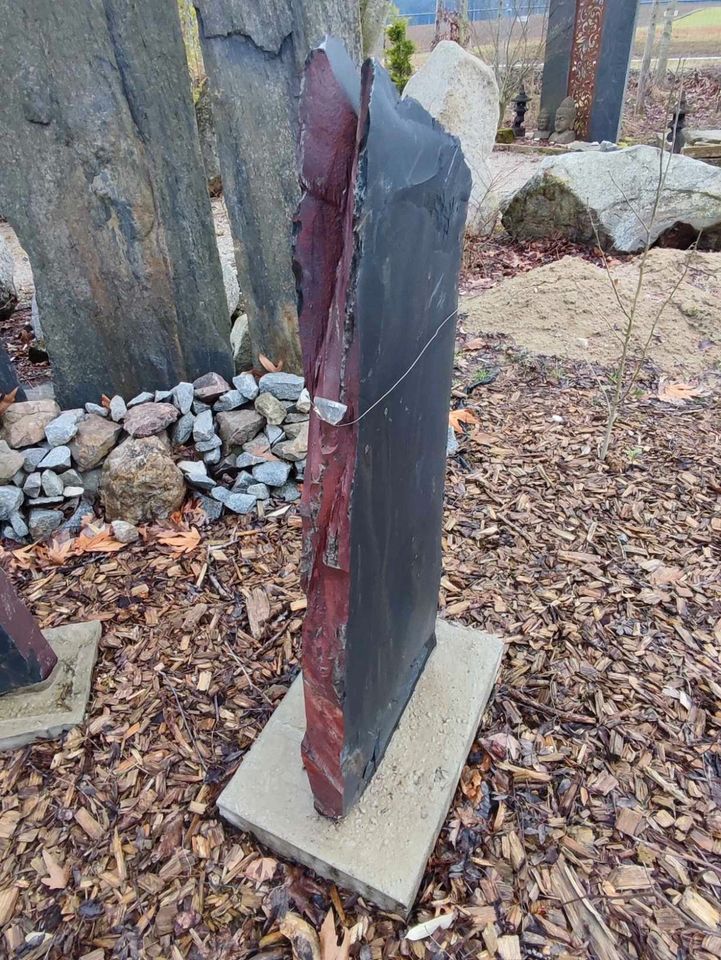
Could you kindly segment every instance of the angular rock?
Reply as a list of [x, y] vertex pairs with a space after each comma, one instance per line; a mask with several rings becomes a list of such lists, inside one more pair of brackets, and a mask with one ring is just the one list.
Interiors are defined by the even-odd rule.
[[29, 511], [28, 522], [29, 534], [33, 540], [40, 540], [49, 537], [63, 523], [64, 517], [62, 511], [38, 508], [34, 508]]
[[257, 500], [267, 500], [270, 496], [270, 490], [266, 484], [257, 482], [248, 485], [245, 491], [248, 495], [253, 497]]
[[303, 480], [305, 471], [306, 463], [306, 459], [296, 463], [295, 466], [295, 474], [298, 479]]
[[[351, 65], [331, 40], [308, 59], [301, 103], [302, 182], [305, 191], [296, 222], [295, 270], [301, 302], [300, 326], [306, 384], [315, 404], [311, 414], [304, 499], [303, 580], [308, 602], [303, 628], [303, 671], [307, 725], [301, 753], [319, 812], [335, 817], [345, 815], [374, 775], [434, 643], [440, 572], [446, 435], [453, 363], [458, 276], [471, 179], [458, 144], [411, 96], [399, 102], [396, 89], [381, 67], [371, 60], [364, 65], [360, 90]], [[341, 426], [322, 418], [318, 397], [348, 409]], [[374, 402], [395, 384], [381, 405]]]
[[239, 390], [235, 389], [225, 394], [218, 399], [213, 406], [214, 412], [220, 412], [234, 410], [243, 405], [246, 401], [245, 397]]
[[444, 40], [437, 44], [427, 59], [405, 86], [402, 96], [415, 99], [450, 133], [458, 137], [471, 174], [473, 184], [468, 209], [467, 229], [473, 234], [485, 234], [494, 226], [498, 210], [498, 199], [494, 193], [488, 161], [494, 146], [499, 118], [499, 90], [492, 68], [454, 41]]
[[7, 83], [0, 107], [0, 192], [3, 214], [12, 222], [33, 265], [44, 330], [61, 405], [74, 406], [107, 393], [131, 397], [152, 385], [168, 386], [211, 369], [231, 375], [226, 304], [201, 156], [177, 6], [158, 0], [129, 5], [122, 0], [85, 0], [63, 6], [63, 17], [54, 23], [58, 5], [52, 0], [0, 0], [0, 20], [3, 24], [3, 62]]
[[60, 408], [56, 402], [48, 399], [29, 401], [12, 404], [3, 416], [0, 436], [14, 449], [30, 446], [45, 441], [45, 427], [61, 413]]
[[194, 400], [192, 408], [192, 412], [197, 416], [206, 411], [211, 410], [211, 405], [198, 400]]
[[276, 491], [276, 495], [280, 497], [284, 502], [294, 502], [300, 499], [301, 494], [297, 485], [292, 482], [287, 482]]
[[211, 440], [215, 435], [215, 426], [211, 410], [204, 410], [196, 416], [193, 428], [193, 438], [196, 443]]
[[10, 448], [5, 440], [0, 440], [0, 483], [5, 483], [13, 478], [17, 472], [23, 468], [25, 458], [22, 454]]
[[199, 494], [196, 498], [198, 505], [205, 515], [206, 522], [211, 523], [216, 522], [222, 516], [223, 508], [223, 504], [216, 500]]
[[7, 575], [0, 569], [0, 696], [14, 690], [37, 684], [49, 677], [57, 662], [57, 657], [41, 633], [37, 623], [21, 600]]
[[265, 423], [264, 418], [254, 410], [246, 409], [244, 410], [224, 412], [217, 415], [216, 422], [219, 434], [223, 442], [223, 451], [227, 454], [253, 438], [261, 431]]
[[15, 537], [21, 540], [29, 535], [29, 529], [20, 511], [14, 511], [9, 518], [9, 523]]
[[60, 477], [63, 484], [63, 489], [70, 487], [84, 487], [84, 481], [80, 474], [73, 468], [62, 473]]
[[30, 498], [35, 498], [39, 496], [42, 488], [42, 474], [39, 472], [33, 472], [27, 476], [23, 489], [24, 495]]
[[305, 414], [309, 414], [311, 409], [311, 400], [310, 395], [307, 389], [303, 388], [295, 404], [295, 408], [298, 413]]
[[145, 437], [154, 435], [163, 431], [178, 419], [179, 414], [178, 410], [174, 405], [167, 403], [143, 403], [129, 410], [125, 416], [123, 424], [125, 431], [132, 437]]
[[87, 413], [96, 415], [105, 418], [109, 417], [109, 409], [99, 404], [89, 402], [85, 404], [84, 408]]
[[249, 487], [255, 484], [256, 482], [252, 475], [246, 471], [242, 471], [238, 475], [232, 488], [232, 492], [239, 493], [247, 493]]
[[257, 498], [248, 494], [238, 493], [231, 493], [223, 502], [223, 504], [227, 510], [241, 515], [249, 513], [255, 508]]
[[42, 489], [45, 496], [52, 498], [62, 496], [64, 491], [64, 486], [62, 481], [58, 475], [51, 470], [45, 470], [42, 474]]
[[256, 481], [260, 482], [272, 487], [278, 487], [283, 485], [288, 479], [291, 469], [289, 464], [281, 461], [267, 461], [252, 468], [252, 474]]
[[93, 503], [98, 494], [102, 473], [102, 469], [92, 469], [83, 473], [83, 483], [85, 490], [85, 497]]
[[195, 445], [196, 450], [201, 453], [206, 453], [220, 448], [222, 444], [221, 438], [214, 434], [208, 440], [198, 441]]
[[128, 544], [137, 541], [140, 537], [140, 533], [137, 527], [133, 524], [123, 520], [114, 520], [111, 524], [111, 532], [114, 539], [123, 544]]
[[122, 431], [121, 425], [93, 414], [89, 415], [79, 422], [76, 435], [70, 444], [71, 455], [78, 469], [83, 473], [97, 466], [113, 448]]
[[174, 445], [183, 445], [188, 442], [192, 434], [195, 418], [193, 414], [189, 412], [182, 415], [176, 422], [172, 431], [172, 437]]
[[227, 488], [221, 485], [216, 485], [211, 492], [211, 497], [220, 503], [224, 504], [231, 495], [231, 491]]
[[210, 403], [216, 400], [223, 394], [231, 390], [230, 386], [222, 376], [214, 372], [210, 372], [198, 378], [193, 382], [194, 394], [195, 398], [201, 401]]
[[304, 460], [307, 456], [308, 448], [309, 424], [305, 423], [303, 424], [298, 424], [299, 429], [296, 436], [276, 444], [273, 449], [274, 454], [284, 460], [295, 462]]
[[60, 530], [67, 532], [73, 536], [77, 536], [80, 532], [83, 526], [83, 521], [87, 518], [92, 521], [95, 517], [94, 511], [91, 505], [85, 501], [81, 501], [70, 517], [62, 523]]
[[684, 156], [663, 154], [664, 179], [655, 216], [654, 211], [660, 181], [662, 155], [657, 147], [637, 146], [613, 152], [564, 154], [545, 158], [529, 181], [513, 195], [503, 215], [503, 224], [512, 236], [520, 240], [547, 237], [565, 237], [575, 242], [595, 244], [598, 239], [604, 248], [629, 253], [643, 250], [647, 242], [646, 227], [650, 229], [652, 243], [661, 239], [666, 246], [689, 246], [701, 231], [700, 249], [721, 250], [721, 169]]
[[23, 469], [27, 472], [33, 472], [37, 466], [50, 449], [48, 445], [44, 445], [39, 447], [34, 447], [23, 449], [22, 452], [24, 458], [23, 465]]
[[298, 401], [304, 386], [303, 377], [289, 373], [277, 372], [275, 373], [268, 373], [262, 376], [259, 382], [259, 391], [271, 394], [280, 400]]
[[173, 395], [173, 390], [156, 390], [154, 394], [154, 402], [159, 403], [163, 403], [168, 401], [172, 399]]
[[254, 402], [255, 410], [265, 418], [270, 424], [277, 425], [281, 424], [285, 418], [286, 411], [281, 402], [270, 393], [261, 393]]
[[123, 398], [118, 395], [114, 395], [111, 400], [109, 407], [109, 411], [111, 419], [116, 422], [120, 422], [125, 417], [127, 410], [127, 406]]
[[182, 472], [188, 484], [198, 489], [205, 490], [212, 490], [216, 485], [216, 481], [208, 476], [206, 464], [201, 461], [180, 461], [177, 466]]
[[221, 453], [220, 448], [216, 448], [203, 453], [203, 460], [206, 464], [211, 465], [215, 465], [219, 463], [221, 459]]
[[238, 375], [233, 378], [233, 385], [247, 400], [252, 401], [258, 396], [259, 388], [255, 378], [252, 373], [245, 372]]
[[5, 319], [11, 316], [18, 302], [17, 291], [14, 282], [14, 264], [12, 255], [3, 237], [0, 236], [0, 320]]
[[193, 384], [189, 382], [181, 382], [173, 389], [172, 394], [173, 401], [180, 411], [181, 415], [186, 415], [191, 410], [195, 394]]
[[22, 504], [24, 499], [24, 495], [22, 490], [15, 486], [0, 486], [0, 520], [7, 520]]
[[147, 391], [143, 391], [137, 395], [127, 403], [127, 408], [129, 409], [136, 406], [154, 401], [154, 394]]
[[447, 457], [453, 456], [458, 452], [459, 444], [452, 426], [448, 426], [446, 452]]
[[284, 431], [281, 427], [267, 424], [263, 434], [271, 447], [281, 440], [285, 439], [285, 435]]
[[72, 486], [68, 485], [63, 487], [62, 495], [66, 499], [70, 500], [84, 495], [85, 491], [84, 487], [80, 485], [76, 486]]
[[173, 461], [166, 447], [156, 436], [142, 438], [128, 438], [109, 454], [103, 467], [100, 488], [100, 494], [108, 520], [122, 519], [133, 523], [167, 517], [181, 505], [185, 494], [183, 475]]
[[253, 358], [252, 343], [248, 318], [247, 314], [241, 313], [236, 318], [233, 323], [230, 336], [230, 340], [235, 369], [240, 371], [247, 370], [253, 366]]
[[45, 435], [47, 440], [51, 447], [67, 444], [77, 433], [78, 423], [84, 415], [84, 411], [80, 409], [78, 410], [64, 411], [61, 415], [48, 423], [45, 427]]
[[322, 421], [331, 425], [338, 425], [343, 419], [348, 409], [347, 405], [339, 401], [334, 401], [327, 398], [320, 397], [316, 397], [314, 401], [314, 409], [318, 416]]
[[235, 464], [236, 468], [241, 469], [254, 466], [261, 463], [265, 462], [265, 458], [261, 456], [257, 456], [251, 453], [245, 452], [241, 452], [235, 459]]
[[61, 445], [50, 449], [37, 466], [41, 469], [48, 469], [50, 470], [71, 468], [71, 452], [68, 446]]

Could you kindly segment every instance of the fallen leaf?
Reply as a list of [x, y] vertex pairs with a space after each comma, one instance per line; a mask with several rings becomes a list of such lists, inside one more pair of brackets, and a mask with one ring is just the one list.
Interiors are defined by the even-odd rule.
[[291, 943], [294, 957], [298, 960], [321, 960], [320, 943], [318, 936], [312, 926], [298, 915], [288, 911], [279, 926], [280, 931]]
[[260, 857], [252, 862], [245, 871], [245, 876], [249, 879], [255, 882], [260, 883], [270, 880], [274, 876], [278, 863], [274, 858], [268, 857]]
[[335, 918], [332, 908], [327, 914], [320, 930], [320, 946], [321, 960], [348, 960], [351, 943], [351, 930], [343, 927], [343, 939], [339, 945], [335, 928]]
[[62, 867], [47, 850], [43, 850], [42, 854], [49, 876], [41, 878], [42, 884], [52, 890], [64, 890], [67, 885], [69, 877], [69, 869]]
[[478, 421], [474, 414], [469, 410], [465, 408], [462, 408], [457, 410], [452, 410], [449, 414], [449, 423], [455, 432], [457, 433], [461, 431], [461, 423], [477, 424]]
[[264, 369], [269, 372], [280, 372], [282, 368], [282, 360], [278, 365], [274, 364], [271, 360], [264, 355], [259, 353], [258, 359]]
[[416, 941], [425, 939], [431, 936], [438, 930], [445, 930], [450, 928], [456, 917], [455, 912], [451, 911], [450, 913], [444, 914], [421, 923], [409, 928], [405, 935], [405, 939]]
[[695, 385], [682, 382], [669, 382], [664, 378], [660, 378], [657, 394], [658, 398], [663, 401], [675, 405], [681, 405], [687, 401], [710, 395], [710, 391], [706, 388], [700, 385]]
[[192, 527], [189, 531], [164, 531], [158, 534], [157, 538], [160, 543], [171, 548], [173, 552], [179, 554], [190, 553], [198, 547], [201, 541], [200, 533], [196, 527]]

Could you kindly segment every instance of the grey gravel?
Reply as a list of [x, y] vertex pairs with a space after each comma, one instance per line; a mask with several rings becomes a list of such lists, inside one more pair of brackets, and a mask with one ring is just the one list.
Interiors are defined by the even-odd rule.
[[280, 425], [285, 418], [286, 414], [285, 409], [279, 400], [273, 395], [267, 392], [263, 392], [258, 395], [254, 402], [255, 410], [267, 420], [269, 424], [276, 425]]
[[71, 499], [83, 496], [84, 492], [84, 486], [65, 486], [63, 489], [63, 497], [67, 499]]
[[207, 408], [198, 414], [193, 425], [193, 438], [196, 443], [211, 440], [215, 435], [214, 424], [212, 412], [209, 408]]
[[0, 520], [6, 520], [23, 504], [24, 496], [22, 490], [15, 486], [0, 486]]
[[457, 440], [452, 426], [449, 424], [447, 436], [447, 441], [446, 456], [449, 457], [454, 455], [458, 452], [459, 444]]
[[211, 406], [197, 399], [193, 401], [192, 410], [194, 414], [199, 415], [204, 412], [211, 410]]
[[143, 391], [127, 403], [127, 407], [131, 408], [137, 405], [153, 401], [155, 396], [153, 392]]
[[23, 539], [29, 535], [29, 529], [22, 515], [19, 511], [15, 511], [10, 515], [9, 520], [10, 527], [17, 538]]
[[248, 452], [244, 452], [239, 454], [238, 454], [235, 460], [235, 464], [238, 469], [243, 469], [247, 467], [251, 467], [265, 462], [264, 458]]
[[297, 485], [291, 481], [285, 484], [277, 490], [277, 495], [281, 497], [286, 502], [296, 502], [301, 496], [300, 491]]
[[87, 517], [94, 518], [95, 514], [91, 505], [83, 500], [78, 506], [70, 517], [62, 525], [62, 530], [67, 531], [72, 535], [76, 535], [81, 531], [83, 519]]
[[234, 410], [242, 406], [247, 400], [243, 393], [236, 389], [226, 393], [217, 400], [213, 406], [214, 412], [220, 412]]
[[173, 390], [156, 390], [154, 394], [154, 402], [158, 403], [167, 401], [171, 399], [173, 395]]
[[72, 486], [73, 487], [84, 487], [85, 485], [83, 478], [74, 468], [63, 472], [60, 478], [62, 481], [64, 487]]
[[26, 475], [23, 470], [20, 470], [14, 474], [12, 478], [12, 483], [21, 488], [24, 484]]
[[288, 479], [290, 471], [290, 464], [280, 461], [268, 461], [253, 467], [252, 471], [253, 477], [258, 481], [273, 487], [283, 486]]
[[228, 498], [224, 501], [224, 506], [232, 512], [239, 514], [246, 514], [255, 508], [256, 498], [248, 494], [236, 493], [231, 493]]
[[303, 388], [295, 405], [295, 409], [297, 413], [305, 414], [309, 414], [311, 407], [311, 400], [309, 392], [307, 388]]
[[295, 462], [295, 469], [296, 477], [301, 480], [304, 478], [304, 473], [306, 465], [306, 460]]
[[254, 497], [259, 500], [266, 500], [270, 498], [270, 490], [266, 484], [257, 482], [248, 486], [246, 492], [249, 495]]
[[49, 496], [42, 496], [29, 499], [26, 502], [28, 507], [38, 507], [59, 505], [63, 503], [63, 496], [57, 496], [51, 497]]
[[78, 430], [78, 422], [84, 415], [84, 410], [76, 410], [66, 411], [56, 418], [48, 423], [44, 428], [46, 437], [51, 447], [54, 447], [66, 444], [75, 436]]
[[181, 382], [172, 390], [173, 402], [180, 411], [182, 415], [188, 414], [193, 405], [194, 397], [194, 388], [192, 383], [186, 382]]
[[57, 497], [62, 495], [64, 487], [63, 482], [57, 474], [51, 470], [45, 470], [42, 475], [42, 488], [43, 492], [46, 497]]
[[246, 399], [252, 401], [257, 397], [259, 390], [257, 383], [254, 377], [251, 373], [246, 372], [240, 374], [233, 378], [233, 386], [246, 397]]
[[221, 458], [221, 452], [220, 448], [216, 448], [211, 450], [204, 453], [203, 458], [204, 462], [209, 465], [215, 465], [219, 463]]
[[195, 418], [193, 414], [189, 412], [182, 415], [175, 424], [172, 431], [172, 437], [174, 445], [183, 445], [188, 442], [192, 434]]
[[272, 424], [268, 424], [265, 429], [264, 432], [270, 446], [284, 439], [285, 435], [284, 430], [280, 427]]
[[223, 511], [223, 504], [218, 501], [202, 495], [197, 498], [199, 506], [205, 514], [208, 522], [215, 522], [220, 519]]
[[206, 453], [222, 446], [222, 440], [216, 435], [214, 435], [208, 439], [196, 442], [195, 447], [199, 453]]
[[66, 469], [71, 467], [71, 453], [69, 448], [63, 445], [52, 448], [40, 461], [37, 466], [43, 469]]
[[121, 520], [116, 520], [111, 523], [111, 531], [114, 539], [121, 543], [126, 544], [137, 541], [140, 537], [140, 533], [137, 527], [133, 524], [129, 522]]
[[94, 500], [97, 495], [102, 474], [102, 470], [98, 468], [87, 471], [83, 475], [83, 486], [84, 484], [86, 499]]
[[321, 420], [332, 425], [337, 425], [343, 418], [348, 409], [346, 404], [324, 398], [315, 398], [314, 405], [315, 409]]
[[238, 493], [245, 493], [248, 491], [248, 487], [257, 483], [250, 472], [244, 471], [238, 475], [232, 488], [232, 491]]
[[231, 491], [227, 488], [221, 485], [218, 485], [212, 489], [211, 494], [210, 494], [212, 498], [224, 504], [231, 495]]
[[281, 400], [297, 401], [299, 398], [304, 386], [304, 381], [302, 377], [294, 374], [279, 372], [277, 373], [268, 373], [261, 377], [259, 384], [260, 391], [269, 393]]
[[127, 405], [121, 396], [115, 395], [110, 402], [110, 416], [113, 421], [120, 422], [124, 417], [127, 411]]
[[46, 446], [31, 447], [23, 450], [24, 460], [23, 468], [28, 472], [33, 471], [48, 452], [50, 446], [44, 445]]
[[40, 495], [42, 484], [42, 476], [40, 472], [34, 472], [29, 474], [23, 487], [23, 490], [26, 496], [32, 498]]
[[88, 413], [107, 418], [109, 416], [109, 412], [108, 408], [96, 403], [89, 402], [85, 404], [85, 411]]
[[62, 512], [57, 510], [33, 509], [29, 512], [28, 523], [29, 531], [31, 536], [34, 540], [45, 538], [54, 532], [62, 523], [64, 519]]

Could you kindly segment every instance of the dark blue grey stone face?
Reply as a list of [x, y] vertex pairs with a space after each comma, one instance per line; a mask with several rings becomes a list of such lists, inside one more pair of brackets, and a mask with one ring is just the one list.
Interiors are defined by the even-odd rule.
[[548, 21], [541, 101], [541, 108], [549, 111], [552, 129], [556, 110], [567, 94], [571, 52], [573, 41], [576, 6], [576, 0], [551, 0]]
[[597, 72], [595, 93], [589, 126], [588, 139], [600, 141], [605, 140], [616, 141], [618, 138], [630, 63], [630, 56], [635, 30], [638, 6], [635, 0], [606, 0], [601, 46]]

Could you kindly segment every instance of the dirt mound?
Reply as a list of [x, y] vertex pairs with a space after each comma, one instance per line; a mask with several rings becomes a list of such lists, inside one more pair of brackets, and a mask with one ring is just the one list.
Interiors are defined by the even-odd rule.
[[[619, 356], [625, 319], [605, 270], [577, 257], [568, 257], [510, 279], [483, 294], [462, 298], [460, 312], [468, 333], [499, 332], [512, 336], [519, 345], [535, 353], [612, 364]], [[721, 365], [721, 253], [699, 253], [667, 249], [654, 249], [646, 260], [632, 353], [636, 355], [649, 336], [658, 311], [681, 279], [658, 323], [649, 348], [649, 357], [664, 370], [696, 374]], [[612, 266], [610, 272], [622, 302], [628, 308], [634, 299], [641, 257]]]

